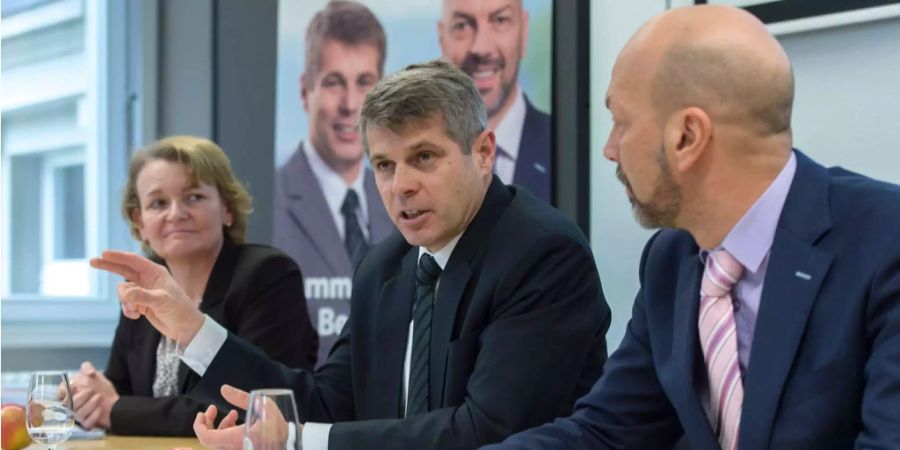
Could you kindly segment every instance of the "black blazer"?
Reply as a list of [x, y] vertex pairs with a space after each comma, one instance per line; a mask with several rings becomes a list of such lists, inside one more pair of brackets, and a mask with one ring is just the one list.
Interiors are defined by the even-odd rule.
[[[226, 239], [210, 275], [199, 309], [233, 333], [255, 344], [273, 359], [291, 367], [311, 368], [315, 365], [318, 340], [307, 313], [301, 273], [290, 258], [274, 248], [257, 245], [237, 245]], [[161, 336], [144, 317], [134, 321], [121, 315], [115, 335], [108, 364], [105, 372], [121, 397], [112, 407], [110, 432], [114, 434], [143, 435], [193, 435], [192, 424], [197, 412], [205, 410], [206, 405], [185, 395], [153, 398], [152, 388], [156, 367], [156, 350]], [[178, 371], [179, 394], [188, 394], [201, 378], [181, 362]]]
[[[606, 357], [605, 335], [611, 317], [588, 243], [576, 226], [556, 210], [524, 190], [505, 186], [495, 176], [480, 210], [462, 236], [441, 275], [433, 315], [430, 364], [430, 413], [401, 419], [402, 374], [413, 300], [418, 248], [410, 246], [397, 232], [371, 250], [355, 273], [350, 318], [326, 363], [316, 372], [288, 369], [269, 360], [245, 341], [231, 334], [194, 391], [212, 397], [224, 382], [246, 388], [289, 386], [294, 390], [302, 421], [335, 422], [329, 438], [331, 449], [388, 448], [435, 449], [476, 447], [569, 413], [576, 399], [587, 391], [601, 373]], [[239, 371], [235, 367], [253, 367]]]

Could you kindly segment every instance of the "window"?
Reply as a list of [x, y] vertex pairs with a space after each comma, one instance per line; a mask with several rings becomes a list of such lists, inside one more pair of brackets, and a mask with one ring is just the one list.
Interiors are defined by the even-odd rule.
[[[2, 77], [3, 81], [2, 112], [2, 307], [4, 347], [29, 344], [54, 345], [53, 338], [33, 331], [39, 328], [57, 330], [60, 343], [108, 343], [118, 307], [113, 294], [111, 277], [89, 268], [88, 259], [108, 247], [131, 248], [125, 227], [117, 213], [119, 197], [125, 177], [129, 123], [127, 111], [129, 62], [127, 48], [131, 44], [123, 26], [128, 17], [127, 2], [108, 2], [100, 0], [4, 0], [2, 4]], [[85, 323], [106, 323], [103, 333]]]

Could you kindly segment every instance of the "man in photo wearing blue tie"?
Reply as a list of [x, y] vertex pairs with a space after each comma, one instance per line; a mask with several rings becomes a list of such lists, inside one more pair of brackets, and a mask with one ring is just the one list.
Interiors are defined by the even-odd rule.
[[[266, 358], [264, 354], [193, 309], [162, 267], [129, 253], [107, 252], [93, 266], [116, 272], [132, 281], [120, 296], [126, 314], [150, 316], [160, 331], [180, 343], [184, 361], [203, 378], [193, 394], [213, 401], [220, 392], [230, 403], [246, 407], [246, 395], [233, 388], [292, 387], [302, 422], [299, 435], [305, 450], [379, 448], [440, 449], [471, 448], [498, 441], [511, 434], [570, 413], [575, 400], [586, 393], [600, 375], [606, 358], [605, 334], [611, 320], [589, 244], [578, 228], [558, 211], [525, 190], [504, 185], [493, 173], [496, 139], [487, 125], [486, 110], [472, 79], [449, 63], [438, 61], [413, 66], [383, 79], [367, 96], [361, 112], [360, 127], [382, 201], [399, 231], [371, 249], [355, 272], [350, 319], [325, 364], [315, 372], [290, 369]], [[212, 423], [216, 407], [198, 416], [194, 426], [202, 444], [215, 448], [241, 448], [242, 427], [234, 425], [233, 413], [216, 430]]]
[[900, 187], [837, 168], [825, 168], [792, 147], [791, 115], [794, 90], [793, 72], [785, 51], [759, 20], [743, 10], [721, 6], [699, 6], [669, 11], [645, 24], [623, 48], [614, 66], [606, 102], [615, 122], [603, 153], [616, 167], [641, 225], [664, 228], [647, 242], [640, 264], [641, 285], [623, 343], [609, 358], [602, 379], [577, 404], [571, 416], [514, 436], [490, 449], [670, 449], [682, 435], [693, 450], [900, 448]]

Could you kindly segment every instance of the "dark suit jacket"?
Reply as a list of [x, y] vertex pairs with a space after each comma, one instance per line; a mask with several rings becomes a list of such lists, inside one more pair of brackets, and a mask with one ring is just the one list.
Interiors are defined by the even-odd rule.
[[[273, 359], [293, 367], [311, 368], [316, 363], [317, 337], [310, 323], [302, 290], [302, 277], [295, 263], [280, 252], [270, 247], [255, 245], [237, 245], [226, 239], [210, 275], [200, 306], [201, 310], [230, 331], [257, 345]], [[156, 350], [161, 336], [144, 317], [134, 321], [121, 315], [115, 335], [106, 374], [121, 397], [112, 407], [110, 431], [115, 434], [148, 435], [193, 435], [192, 426], [196, 413], [205, 409], [207, 405], [183, 395], [153, 398], [152, 388], [156, 367]], [[178, 373], [180, 394], [190, 393], [200, 378], [181, 362]]]
[[[797, 169], [775, 235], [769, 259], [744, 386], [745, 392], [739, 439], [740, 449], [811, 449], [900, 448], [900, 188], [837, 168], [825, 169], [797, 151]], [[718, 449], [699, 397], [707, 383], [697, 331], [700, 280], [703, 272], [694, 240], [684, 231], [664, 230], [645, 246], [640, 273], [641, 285], [624, 341], [605, 366], [605, 374], [588, 395], [579, 400], [573, 416], [516, 436], [496, 448], [627, 448], [642, 449], [669, 448], [684, 433], [693, 450]]]
[[505, 186], [495, 177], [479, 212], [463, 234], [440, 277], [433, 315], [430, 361], [430, 400], [431, 412], [400, 420], [404, 358], [413, 301], [418, 248], [409, 246], [398, 232], [368, 253], [355, 275], [350, 320], [325, 365], [316, 372], [292, 371], [271, 362], [240, 339], [230, 335], [198, 386], [198, 392], [215, 393], [224, 382], [246, 388], [289, 386], [294, 390], [302, 421], [335, 422], [329, 437], [331, 449], [394, 448], [426, 449], [469, 448], [499, 440], [509, 434], [569, 413], [576, 398], [585, 393], [599, 376], [606, 357], [605, 333], [611, 320], [588, 243], [580, 231], [559, 212], [521, 189]]
[[551, 202], [552, 184], [552, 169], [551, 116], [536, 109], [526, 96], [526, 114], [522, 130], [519, 148], [513, 180], [513, 184], [521, 185], [537, 197], [547, 202]]

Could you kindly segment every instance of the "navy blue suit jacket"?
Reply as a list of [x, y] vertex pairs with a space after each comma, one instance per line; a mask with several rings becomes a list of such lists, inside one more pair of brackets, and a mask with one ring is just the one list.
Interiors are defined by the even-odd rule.
[[513, 179], [513, 183], [524, 187], [537, 197], [546, 202], [551, 202], [552, 165], [551, 124], [551, 116], [538, 110], [525, 96], [526, 114], [524, 120]]
[[[797, 151], [798, 165], [773, 242], [745, 380], [745, 400], [741, 417], [739, 449], [805, 449], [900, 448], [900, 188], [837, 168], [825, 169]], [[718, 449], [699, 397], [707, 382], [696, 329], [701, 271], [696, 243], [685, 231], [663, 230], [654, 236], [644, 250], [640, 267], [641, 288], [635, 302], [632, 318], [620, 348], [610, 357], [600, 381], [577, 404], [572, 416], [512, 437], [496, 448], [630, 448], [639, 449], [670, 448], [683, 433], [693, 450]]]
[[606, 357], [605, 335], [610, 317], [588, 242], [578, 228], [560, 212], [521, 189], [504, 186], [495, 175], [481, 207], [460, 238], [440, 277], [432, 318], [429, 371], [430, 412], [402, 419], [403, 372], [414, 295], [418, 248], [409, 245], [397, 231], [369, 251], [354, 275], [350, 318], [325, 363], [316, 372], [292, 370], [268, 358], [239, 336], [231, 332], [193, 393], [214, 400], [225, 382], [241, 388], [292, 387], [302, 421], [336, 422], [329, 434], [329, 449], [468, 449], [500, 440], [509, 435], [568, 414], [577, 399], [586, 394], [600, 376]]

